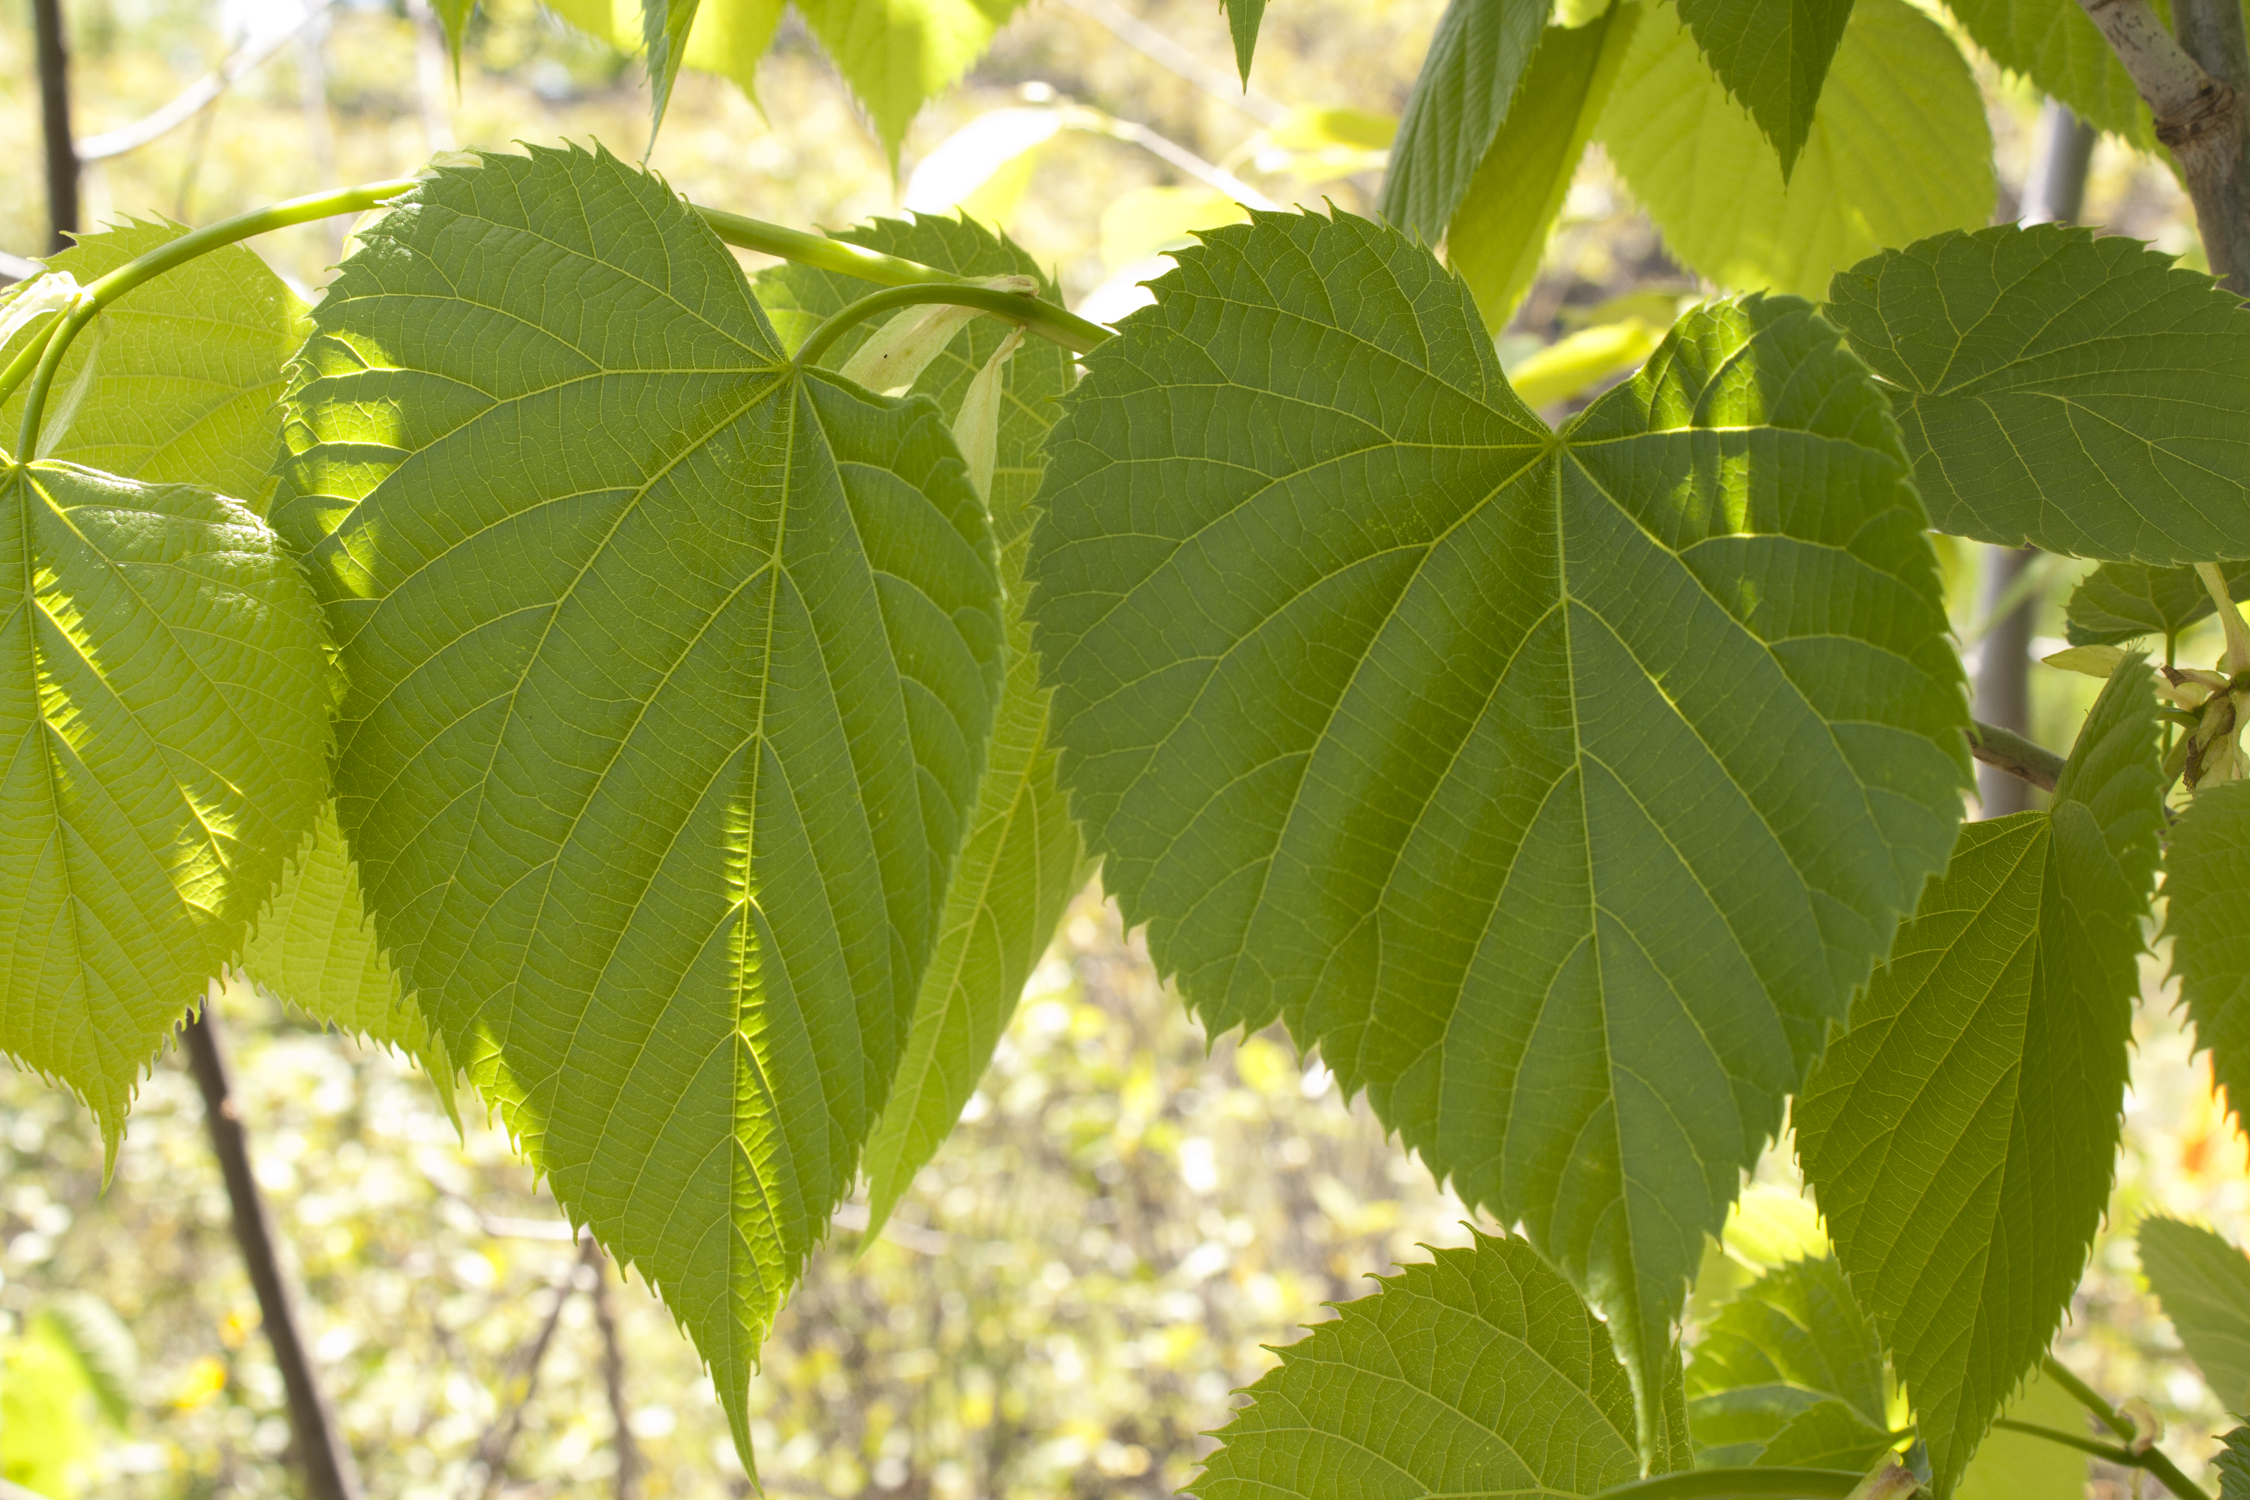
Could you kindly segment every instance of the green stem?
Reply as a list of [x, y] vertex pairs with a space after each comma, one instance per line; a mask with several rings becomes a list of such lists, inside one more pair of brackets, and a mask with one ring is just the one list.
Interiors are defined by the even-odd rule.
[[1968, 734], [1969, 746], [1975, 758], [2050, 792], [2055, 790], [2066, 763], [2062, 756], [2012, 731], [1978, 721], [1973, 721]]
[[[2151, 1473], [2180, 1500], [2211, 1500], [2161, 1450], [2152, 1446], [2140, 1453], [2124, 1447], [2114, 1449], [2029, 1424], [2001, 1421], [1998, 1425], [2085, 1449], [2117, 1463]], [[2135, 1425], [2050, 1353], [2042, 1358], [2042, 1372], [2069, 1393], [2113, 1433], [2130, 1440], [2138, 1435]]]
[[968, 284], [970, 279], [815, 233], [791, 229], [698, 204], [690, 205], [724, 243], [888, 286]]
[[[108, 304], [151, 280], [203, 254], [261, 233], [327, 217], [371, 209], [415, 186], [420, 179], [411, 177], [379, 181], [292, 199], [215, 223], [153, 250], [87, 284], [56, 323], [40, 357], [25, 404], [18, 454], [27, 461], [34, 453], [47, 392], [67, 348], [84, 326]], [[22, 378], [20, 356], [0, 378], [0, 403], [7, 401]]]
[[1866, 1476], [1856, 1472], [1820, 1469], [1772, 1467], [1739, 1467], [1689, 1470], [1638, 1480], [1599, 1492], [1593, 1500], [1845, 1500]]
[[971, 307], [1014, 324], [1082, 355], [1110, 337], [1110, 331], [1051, 304], [1023, 294], [961, 283], [896, 286], [859, 298], [825, 320], [808, 336], [795, 357], [799, 367], [811, 367], [851, 327], [868, 318], [903, 307], [938, 303]]

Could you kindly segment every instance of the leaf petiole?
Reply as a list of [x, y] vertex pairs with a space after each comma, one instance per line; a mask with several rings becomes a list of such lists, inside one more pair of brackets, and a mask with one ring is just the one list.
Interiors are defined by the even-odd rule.
[[[2208, 1495], [2191, 1481], [2161, 1450], [2152, 1446], [2141, 1452], [2064, 1434], [2035, 1425], [2003, 1419], [1994, 1425], [2075, 1447], [2117, 1463], [2151, 1473], [2181, 1500], [2209, 1500]], [[2138, 1434], [2135, 1425], [2051, 1353], [2042, 1357], [2041, 1371], [2075, 1398], [2110, 1431], [2130, 1441]]]
[[1856, 1471], [1777, 1467], [1733, 1467], [1689, 1470], [1641, 1479], [1598, 1492], [1593, 1500], [1843, 1500], [1853, 1494], [1865, 1476]]
[[1110, 330], [1025, 294], [958, 282], [889, 287], [851, 302], [816, 327], [799, 349], [794, 361], [801, 368], [810, 368], [850, 328], [872, 316], [911, 306], [940, 303], [969, 307], [1002, 319], [1078, 353], [1086, 353], [1111, 336]]

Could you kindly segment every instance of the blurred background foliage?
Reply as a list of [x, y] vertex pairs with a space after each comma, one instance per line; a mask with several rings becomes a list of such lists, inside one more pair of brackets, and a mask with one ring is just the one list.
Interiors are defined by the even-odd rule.
[[[1075, 904], [962, 1124], [878, 1242], [860, 1244], [865, 1205], [849, 1205], [779, 1326], [752, 1394], [763, 1483], [775, 1495], [988, 1497], [1168, 1495], [1189, 1478], [1232, 1399], [1306, 1323], [1423, 1244], [1463, 1243], [1462, 1209], [1280, 1034], [1206, 1039], [1152, 972], [1095, 887]], [[372, 1496], [482, 1499], [616, 1493], [619, 1464], [644, 1498], [749, 1493], [692, 1352], [655, 1301], [577, 1244], [502, 1136], [471, 1112], [463, 1134], [407, 1063], [310, 1028], [253, 992], [222, 996], [260, 1176], [302, 1279], [307, 1326]], [[1371, 209], [1389, 136], [1440, 8], [1439, 0], [1284, 0], [1270, 9], [1250, 95], [1233, 86], [1225, 20], [1211, 0], [1039, 0], [1015, 18], [965, 83], [915, 122], [896, 178], [832, 69], [792, 17], [750, 96], [724, 79], [684, 73], [649, 164], [697, 200], [794, 225], [844, 225], [872, 214], [963, 209], [1005, 226], [1093, 317], [1118, 317], [1190, 232], [1241, 216], [1237, 202]], [[0, 1476], [60, 1499], [288, 1495], [287, 1423], [188, 1074], [168, 1057], [148, 1083], [110, 1184], [89, 1117], [36, 1079], [0, 1070]], [[318, 187], [397, 174], [450, 146], [598, 140], [631, 157], [646, 144], [648, 97], [636, 60], [528, 0], [487, 0], [470, 30], [456, 86], [422, 0], [335, 3], [187, 125], [87, 172], [87, 220], [162, 213], [193, 224]], [[2250, 1243], [2250, 1162], [2173, 1010], [2161, 952], [2148, 960], [2123, 1163], [2109, 1222], [2060, 1345], [2068, 1362], [2114, 1396], [2145, 1393], [2169, 1424], [2168, 1449], [2200, 1476], [2225, 1416], [2139, 1279], [2132, 1226], [2162, 1209]], [[1699, 286], [1678, 267], [1596, 148], [1572, 187], [1543, 273], [1498, 346], [1520, 387], [1552, 416], [1571, 409], [1642, 360]], [[130, 123], [300, 12], [293, 0], [71, 0], [78, 132], [89, 135]], [[30, 256], [46, 241], [28, 22], [11, 6], [0, 18], [0, 250]], [[1782, 1145], [1768, 1156], [1750, 1212], [1710, 1258], [1697, 1310], [1817, 1234]], [[2107, 140], [2097, 152], [2086, 220], [2187, 253], [2193, 223], [2168, 173]], [[2129, 1494], [2128, 1476], [2028, 1460], [2001, 1439], [1966, 1491], [1971, 1500]], [[1980, 61], [2003, 187], [1997, 218], [2013, 217], [2038, 99]], [[304, 226], [256, 242], [277, 270], [314, 295], [345, 247], [340, 226]], [[2059, 745], [2097, 690], [2091, 679], [2035, 671], [2034, 730]], [[1943, 543], [1958, 632], [1972, 660], [1981, 640], [1975, 545]], [[2080, 564], [2040, 562], [2035, 655], [2061, 646], [2061, 606]]]

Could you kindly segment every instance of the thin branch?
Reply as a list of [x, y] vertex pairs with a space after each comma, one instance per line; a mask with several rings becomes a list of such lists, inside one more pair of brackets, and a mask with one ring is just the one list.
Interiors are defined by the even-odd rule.
[[1063, 0], [1069, 5], [1138, 51], [1211, 96], [1239, 110], [1269, 127], [1279, 124], [1290, 112], [1287, 107], [1249, 88], [1230, 73], [1206, 65], [1196, 54], [1110, 0]]
[[[2060, 1386], [2112, 1432], [2130, 1442], [2139, 1436], [2137, 1427], [2051, 1353], [2042, 1357], [2042, 1372]], [[2125, 1455], [2111, 1460], [2152, 1474], [2181, 1500], [2210, 1500], [2209, 1496], [2189, 1479], [2161, 1450], [2151, 1445], [2144, 1450], [2119, 1449]], [[2060, 1434], [2022, 1424], [2036, 1435], [2068, 1441]]]
[[32, 0], [38, 80], [41, 100], [47, 195], [50, 224], [50, 253], [67, 248], [80, 226], [79, 170], [73, 142], [69, 98], [69, 60], [64, 18], [59, 0]]
[[205, 1103], [207, 1126], [228, 1194], [234, 1232], [259, 1304], [264, 1328], [283, 1382], [295, 1454], [303, 1468], [311, 1500], [359, 1500], [361, 1491], [354, 1461], [338, 1430], [299, 1329], [293, 1297], [279, 1259], [272, 1227], [252, 1169], [247, 1137], [232, 1096], [228, 1067], [212, 1001], [207, 998], [202, 1009], [183, 1029], [184, 1048]]
[[541, 1367], [582, 1268], [598, 1265], [599, 1249], [590, 1232], [582, 1239], [580, 1254], [556, 1284], [553, 1300], [547, 1315], [521, 1360], [521, 1387], [502, 1425], [488, 1430], [479, 1447], [476, 1463], [483, 1473], [474, 1493], [482, 1500], [491, 1500], [503, 1482], [509, 1456], [520, 1433], [527, 1408], [537, 1391]]
[[612, 1291], [604, 1266], [597, 1259], [592, 1294], [594, 1318], [602, 1341], [602, 1375], [613, 1422], [613, 1451], [615, 1459], [614, 1500], [636, 1500], [640, 1458], [630, 1426], [630, 1414], [626, 1394], [623, 1352], [613, 1304]]
[[2054, 792], [2066, 763], [2063, 757], [2012, 731], [1978, 721], [1973, 721], [1967, 733], [1970, 749], [1975, 759], [2049, 792]]
[[127, 125], [79, 139], [74, 146], [77, 160], [82, 163], [110, 158], [148, 145], [210, 107], [237, 81], [258, 67], [311, 23], [331, 9], [338, 0], [317, 0], [290, 24], [250, 40], [224, 60], [218, 68], [196, 80], [174, 98], [142, 118]]
[[2004, 1418], [1995, 1421], [1994, 1428], [2036, 1437], [2080, 1451], [2118, 1465], [2152, 1474], [2181, 1500], [2211, 1500], [2206, 1492], [2194, 1484], [2159, 1450], [2152, 1447], [2144, 1452], [2136, 1452], [2127, 1447], [2071, 1434], [2033, 1423]]

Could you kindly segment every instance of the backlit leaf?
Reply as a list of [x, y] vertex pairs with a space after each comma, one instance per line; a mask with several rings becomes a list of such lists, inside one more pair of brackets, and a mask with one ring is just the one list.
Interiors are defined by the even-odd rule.
[[1685, 1374], [1688, 1411], [1700, 1467], [1727, 1467], [1751, 1465], [1867, 1470], [1890, 1445], [1883, 1351], [1874, 1329], [1855, 1303], [1834, 1258], [1823, 1255], [1785, 1263], [1748, 1284], [1719, 1312], [1697, 1345]]
[[319, 610], [299, 571], [273, 534], [243, 504], [191, 486], [149, 484], [45, 460], [0, 477], [0, 573], [8, 593], [0, 619], [0, 733], [7, 746], [0, 801], [0, 1050], [85, 1097], [113, 1154], [137, 1078], [237, 949], [324, 796], [331, 695]]
[[[309, 331], [305, 306], [248, 247], [234, 245], [206, 254], [127, 294], [100, 313], [69, 349], [57, 373], [42, 425], [42, 454], [128, 478], [205, 486], [261, 509], [273, 486], [269, 473], [280, 441], [278, 407], [285, 364]], [[179, 225], [134, 221], [87, 235], [46, 263], [84, 284], [186, 233]], [[20, 391], [0, 408], [0, 444], [15, 445], [25, 399]], [[23, 330], [0, 351], [0, 362], [13, 357], [41, 323]]]
[[539, 149], [442, 172], [371, 229], [326, 296], [291, 407], [288, 520], [330, 608], [350, 686], [338, 731], [337, 806], [383, 946], [417, 1002], [571, 1213], [652, 1282], [698, 1343], [747, 1458], [746, 1380], [775, 1310], [850, 1184], [899, 1057], [979, 779], [1002, 668], [1000, 596], [991, 530], [934, 402], [883, 398], [789, 362], [729, 252], [678, 196], [606, 155]]
[[[1055, 757], [1046, 740], [1050, 693], [1040, 686], [1024, 608], [1023, 563], [1054, 405], [1069, 383], [1069, 358], [1057, 345], [1033, 339], [1007, 364], [994, 479], [989, 499], [1006, 593], [1007, 668], [986, 771], [947, 893], [937, 939], [890, 1095], [866, 1151], [871, 1237], [952, 1128], [983, 1074], [1067, 902], [1083, 882], [1084, 847], [1056, 780]], [[1030, 255], [969, 221], [926, 216], [911, 224], [882, 219], [840, 234], [849, 242], [963, 275], [1040, 274]], [[867, 284], [798, 264], [762, 271], [757, 288], [786, 347], [794, 347], [820, 319], [866, 291]], [[950, 422], [976, 372], [1008, 334], [1005, 325], [979, 318], [921, 376], [914, 389], [935, 398]], [[872, 331], [864, 324], [833, 345], [827, 363], [842, 365]], [[1041, 277], [1042, 294], [1054, 299], [1055, 288]]]
[[[1975, 42], [2003, 67], [2028, 79], [2036, 89], [2057, 99], [2094, 127], [2121, 136], [2143, 151], [2154, 148], [2153, 119], [2112, 49], [2076, 0], [1949, 0], [1947, 8]], [[2155, 0], [2160, 15], [2170, 11], [2164, 0]]]
[[1392, 224], [1434, 243], [1442, 236], [1509, 113], [1546, 26], [1553, 0], [1451, 0], [1429, 45], [1392, 146], [1379, 201], [1379, 213]]
[[1640, 1476], [1631, 1388], [1604, 1329], [1567, 1283], [1522, 1240], [1478, 1234], [1470, 1247], [1434, 1250], [1432, 1260], [1377, 1280], [1377, 1293], [1339, 1306], [1339, 1316], [1278, 1351], [1282, 1362], [1248, 1390], [1249, 1402], [1217, 1436], [1220, 1444], [1188, 1491], [1204, 1500], [1421, 1500], [1424, 1496], [1585, 1497]]
[[1902, 0], [1856, 0], [1804, 143], [1786, 187], [1772, 147], [1711, 75], [1691, 35], [1668, 6], [1658, 5], [1639, 27], [1595, 133], [1676, 258], [1725, 288], [1785, 290], [1816, 299], [1826, 295], [1831, 274], [1877, 251], [1947, 229], [1981, 226], [1990, 219], [1994, 197], [1990, 136], [1982, 95], [1959, 49], [1938, 25]]
[[2238, 1123], [2250, 1092], [2250, 782], [2201, 788], [2173, 830], [2165, 861], [2166, 933], [2172, 938], [2173, 965], [2199, 1046], [2210, 1054], [2214, 1075]]
[[2081, 731], [2050, 809], [1965, 825], [1945, 874], [1932, 885], [1799, 1099], [1794, 1115], [1799, 1152], [1856, 1295], [1875, 1318], [1915, 1408], [1943, 1492], [1959, 1476], [1992, 1420], [2046, 1348], [2076, 1286], [2109, 1192], [2125, 1084], [2131, 1008], [2161, 819], [2153, 696], [2135, 657], [2106, 686]]
[[2250, 1257], [2209, 1229], [2159, 1215], [2143, 1220], [2136, 1234], [2141, 1267], [2168, 1318], [2220, 1404], [2230, 1413], [2250, 1409]]
[[1782, 179], [1786, 182], [1806, 141], [1831, 63], [1853, 11], [1853, 0], [1679, 0], [1679, 11], [1715, 75], [1734, 99], [1746, 108], [1778, 156]]
[[[2216, 612], [2210, 591], [2191, 566], [2160, 568], [2137, 563], [2103, 563], [2074, 588], [2066, 607], [2067, 636], [2073, 645], [2120, 644], [2143, 637], [2174, 637]], [[2250, 599], [2250, 561], [2223, 564], [2231, 598]]]
[[1655, 1396], [1689, 1278], [1804, 1070], [1952, 838], [1965, 771], [1958, 665], [1945, 640], [1937, 572], [1878, 391], [1828, 327], [1792, 298], [1709, 305], [1681, 321], [1642, 373], [1551, 434], [1509, 389], [1466, 290], [1405, 236], [1356, 218], [1271, 214], [1209, 233], [1089, 362], [1057, 428], [1028, 573], [1067, 787], [1125, 915], [1210, 1029], [1259, 1028], [1278, 1016], [1466, 1199], [1527, 1233], [1600, 1306], [1637, 1379], [1648, 1451], [1663, 1448]]
[[1836, 279], [1828, 312], [1891, 391], [1920, 488], [1935, 528], [2003, 545], [2031, 545], [2073, 555], [2165, 565], [2250, 556], [2250, 434], [2240, 417], [2250, 406], [2250, 313], [2211, 281], [2133, 240], [2053, 225], [1942, 235], [1875, 256]]

